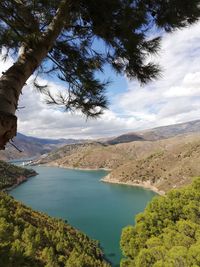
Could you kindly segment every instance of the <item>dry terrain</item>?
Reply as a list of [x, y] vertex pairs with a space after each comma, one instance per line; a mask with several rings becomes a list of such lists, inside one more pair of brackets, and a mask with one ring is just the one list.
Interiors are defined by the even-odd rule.
[[106, 182], [116, 182], [132, 184], [142, 184], [151, 188], [155, 187], [160, 191], [164, 191], [165, 192], [172, 188], [180, 187], [189, 183], [193, 177], [200, 175], [200, 133], [192, 133], [155, 141], [137, 141], [113, 145], [107, 145], [95, 142], [86, 144], [67, 145], [51, 153], [46, 157], [42, 158], [36, 163], [69, 168], [97, 169], [102, 168], [111, 170], [110, 174], [105, 179]]
[[57, 148], [60, 147], [64, 146], [65, 144], [82, 143], [87, 141], [88, 140], [62, 139], [50, 139], [38, 138], [30, 136], [28, 136], [18, 133], [16, 137], [14, 138], [13, 142], [16, 147], [15, 147], [10, 144], [7, 145], [5, 150], [4, 151], [0, 151], [0, 160], [9, 161], [9, 160], [18, 159], [30, 158], [42, 155], [48, 153]]

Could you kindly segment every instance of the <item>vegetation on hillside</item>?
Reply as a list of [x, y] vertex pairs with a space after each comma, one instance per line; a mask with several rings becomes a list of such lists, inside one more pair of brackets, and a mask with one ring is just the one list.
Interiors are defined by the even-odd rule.
[[37, 175], [37, 174], [34, 170], [22, 168], [11, 164], [5, 163], [7, 162], [0, 161], [0, 190], [5, 189], [12, 186], [20, 183], [26, 180], [26, 178]]
[[104, 261], [102, 253], [98, 246], [97, 242], [91, 240], [84, 234], [75, 229], [61, 220], [52, 218], [39, 212], [36, 212], [14, 200], [13, 198], [2, 192], [0, 192], [0, 266], [13, 267], [19, 266], [22, 267], [73, 267], [95, 267], [106, 267], [110, 266]]
[[[5, 193], [0, 191], [0, 266], [9, 267], [14, 267], [18, 266], [23, 267], [79, 267], [84, 266], [91, 267], [95, 266], [100, 267], [105, 267], [110, 265], [103, 259], [103, 254], [98, 246], [98, 242], [90, 239], [87, 236], [61, 220], [52, 218], [42, 213], [36, 212], [16, 201]], [[36, 175], [34, 170], [22, 168], [2, 161], [0, 161], [0, 190], [8, 188], [24, 181], [28, 177]]]
[[200, 178], [197, 178], [191, 185], [182, 189], [170, 191], [166, 196], [159, 197], [155, 197], [151, 203], [147, 207], [143, 213], [136, 216], [136, 226], [129, 226], [123, 229], [121, 240], [121, 248], [125, 257], [121, 262], [121, 267], [195, 267], [200, 266], [200, 193]]

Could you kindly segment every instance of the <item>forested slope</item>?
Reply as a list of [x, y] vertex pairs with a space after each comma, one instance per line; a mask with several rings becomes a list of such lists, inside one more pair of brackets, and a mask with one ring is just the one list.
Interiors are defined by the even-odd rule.
[[[90, 239], [85, 235], [68, 224], [61, 220], [52, 218], [42, 213], [36, 212], [15, 200], [4, 192], [0, 191], [0, 267], [84, 267], [105, 267], [110, 265], [103, 259], [103, 254], [98, 245], [98, 242]], [[26, 169], [0, 161], [0, 190], [5, 189], [22, 182], [28, 177], [35, 175], [37, 174], [34, 170]]]
[[5, 189], [6, 189], [9, 187], [20, 184], [21, 182], [26, 181], [28, 177], [31, 177], [37, 175], [37, 174], [34, 170], [22, 168], [2, 161], [0, 161], [0, 190]]
[[136, 216], [136, 225], [124, 228], [121, 238], [121, 246], [125, 258], [121, 262], [121, 267], [196, 267], [200, 266], [200, 185], [200, 178], [198, 178], [190, 186], [177, 190], [173, 190], [165, 196], [155, 197], [151, 203], [147, 207], [143, 213]]
[[16, 201], [11, 197], [0, 191], [0, 266], [5, 267], [38, 267], [42, 266], [49, 267], [80, 267], [84, 266], [91, 267], [97, 266], [102, 267], [110, 266], [104, 261], [102, 253], [98, 246], [97, 242], [91, 240], [84, 234], [58, 219], [54, 219], [44, 214], [32, 210]]

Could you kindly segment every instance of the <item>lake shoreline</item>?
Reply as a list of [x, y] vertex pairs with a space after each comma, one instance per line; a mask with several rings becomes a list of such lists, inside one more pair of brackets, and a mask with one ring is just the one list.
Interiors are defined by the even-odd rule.
[[53, 164], [36, 164], [32, 166], [39, 166], [43, 167], [41, 166], [50, 167], [56, 167], [61, 168], [74, 170], [89, 171], [97, 171], [101, 170], [108, 171], [112, 171], [112, 169], [106, 168], [84, 168], [69, 166], [69, 167], [61, 165]]
[[114, 178], [110, 178], [110, 174], [108, 174], [108, 175], [101, 179], [100, 181], [102, 182], [114, 184], [124, 185], [131, 186], [142, 187], [142, 188], [150, 190], [162, 196], [165, 195], [165, 192], [160, 190], [156, 187], [152, 185], [148, 182], [144, 182], [136, 181], [135, 182], [129, 181], [125, 181], [127, 182], [120, 181]]
[[[142, 182], [138, 181], [132, 182], [133, 181], [122, 182], [116, 179], [111, 179], [109, 174], [100, 180], [102, 182], [114, 184], [124, 185], [131, 186], [142, 187], [142, 188], [150, 190], [158, 194], [159, 195], [165, 195], [165, 192], [160, 190], [156, 187], [147, 182]], [[39, 166], [56, 167], [61, 168], [74, 170], [89, 171], [96, 171], [100, 170], [109, 171], [109, 172], [113, 170], [112, 169], [104, 168], [78, 168], [70, 166], [69, 167], [60, 165], [52, 164], [43, 164]]]
[[[124, 186], [110, 186], [99, 181], [109, 173], [105, 171], [92, 169], [88, 171], [84, 170], [77, 171], [71, 168], [61, 168], [62, 166], [49, 167], [41, 165], [34, 168], [39, 175], [36, 179], [32, 179], [27, 183], [20, 187], [20, 186], [10, 192], [10, 195], [21, 202], [30, 206], [35, 209], [61, 219], [66, 220], [77, 229], [79, 229], [94, 240], [99, 241], [104, 253], [104, 258], [115, 266], [120, 263], [121, 253], [119, 246], [121, 232], [123, 227], [132, 223], [133, 218], [138, 213], [143, 211], [146, 205], [156, 194], [152, 191], [147, 191], [139, 189], [131, 188]], [[112, 231], [109, 230], [111, 226]]]
[[33, 173], [35, 174], [30, 174], [26, 176], [23, 175], [18, 177], [16, 183], [9, 187], [5, 188], [1, 191], [6, 192], [7, 192], [11, 191], [15, 188], [19, 186], [23, 183], [27, 182], [29, 178], [34, 177], [38, 175], [38, 173]]

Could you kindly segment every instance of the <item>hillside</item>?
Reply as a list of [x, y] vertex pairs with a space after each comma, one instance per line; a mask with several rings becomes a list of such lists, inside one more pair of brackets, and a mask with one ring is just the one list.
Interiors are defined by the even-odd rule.
[[124, 257], [121, 261], [120, 267], [196, 267], [200, 266], [200, 215], [199, 211], [200, 193], [200, 178], [196, 178], [191, 185], [179, 190], [173, 190], [163, 197], [155, 197], [148, 205], [143, 213], [137, 215], [136, 217], [134, 226], [130, 225], [123, 229], [120, 244]]
[[200, 120], [194, 120], [196, 121], [191, 121], [189, 122], [171, 125], [159, 127], [142, 131], [132, 132], [124, 134], [119, 136], [106, 139], [102, 140], [107, 144], [112, 144], [125, 143], [135, 141], [152, 141], [164, 139], [177, 136], [178, 135], [194, 133], [200, 133]]
[[[135, 160], [131, 160], [115, 169], [104, 179], [104, 181], [113, 182], [125, 183], [132, 184], [142, 184], [148, 187], [155, 187], [160, 191], [166, 192], [172, 188], [177, 188], [181, 187], [190, 183], [192, 178], [200, 175], [200, 137], [191, 138], [191, 136], [187, 138], [186, 137], [184, 142], [174, 145], [170, 145], [164, 148], [162, 145], [158, 151], [148, 156], [141, 159]], [[166, 140], [170, 143], [169, 139]]]
[[42, 157], [34, 163], [39, 164], [47, 164], [53, 166], [68, 167], [74, 168], [97, 169], [102, 168], [109, 169], [113, 169], [117, 167], [131, 159], [140, 157], [144, 155], [148, 155], [153, 152], [150, 151], [156, 151], [158, 146], [159, 147], [161, 146], [156, 143], [150, 142], [136, 142], [121, 144], [114, 145], [110, 145], [110, 146], [95, 142], [91, 143], [77, 145], [67, 145], [54, 151], [50, 153], [46, 156]]
[[0, 266], [9, 267], [61, 267], [67, 266], [72, 267], [103, 267], [110, 266], [103, 260], [103, 255], [96, 241], [90, 240], [87, 236], [61, 220], [52, 218], [42, 213], [36, 212], [16, 201], [11, 197], [0, 191], [0, 237], [1, 241], [0, 258]]
[[75, 168], [95, 169], [104, 168], [108, 169], [119, 166], [120, 162], [125, 162], [127, 158], [127, 155], [114, 147], [108, 147], [100, 143], [93, 142], [93, 143], [84, 144], [76, 145], [67, 145], [50, 153], [46, 157], [42, 157], [36, 164], [49, 164], [52, 166], [59, 166]]
[[191, 134], [182, 135], [166, 139], [154, 141], [138, 141], [113, 145], [106, 145], [99, 143], [91, 143], [79, 145], [68, 145], [56, 150], [45, 157], [36, 162], [38, 164], [47, 164], [53, 166], [57, 166], [71, 168], [96, 169], [103, 168], [112, 170], [110, 174], [105, 181], [109, 182], [134, 183], [142, 183], [149, 187], [155, 186], [162, 191], [167, 191], [175, 186], [179, 187], [185, 184], [189, 183], [191, 177], [200, 174], [200, 134], [196, 133]]
[[18, 133], [16, 137], [15, 139], [14, 137], [14, 143], [21, 152], [20, 152], [10, 144], [7, 145], [5, 151], [0, 151], [0, 160], [8, 160], [26, 158], [34, 157], [39, 156], [43, 154], [48, 153], [53, 150], [66, 144], [70, 144], [79, 143], [85, 142], [86, 140], [65, 139], [50, 139], [38, 138], [30, 136], [28, 136]]
[[10, 187], [17, 185], [27, 180], [27, 178], [37, 175], [37, 174], [34, 170], [21, 168], [11, 164], [6, 163], [2, 161], [0, 161], [0, 190], [9, 188]]
[[18, 133], [16, 138], [14, 138], [14, 143], [22, 152], [17, 151], [14, 147], [9, 144], [4, 151], [0, 151], [0, 160], [8, 160], [25, 158], [36, 157], [46, 154], [58, 148], [62, 147], [67, 144], [74, 145], [74, 144], [95, 143], [101, 143], [103, 146], [127, 143], [135, 141], [153, 141], [160, 140], [180, 135], [194, 133], [200, 133], [200, 120], [184, 123], [166, 126], [150, 129], [144, 131], [132, 132], [124, 134], [119, 136], [107, 138], [100, 139], [96, 141], [79, 139], [49, 139], [39, 138], [28, 136]]
[[18, 167], [17, 166], [0, 161], [0, 243], [0, 266], [11, 267], [35, 267], [63, 267], [67, 266], [82, 267], [86, 266], [91, 267], [95, 266], [100, 267], [106, 267], [111, 266], [103, 259], [103, 254], [98, 245], [98, 242], [90, 239], [87, 236], [61, 220], [52, 218], [42, 213], [36, 212], [15, 200], [2, 191], [2, 189], [7, 189], [24, 181], [29, 177], [36, 175], [35, 171]]

